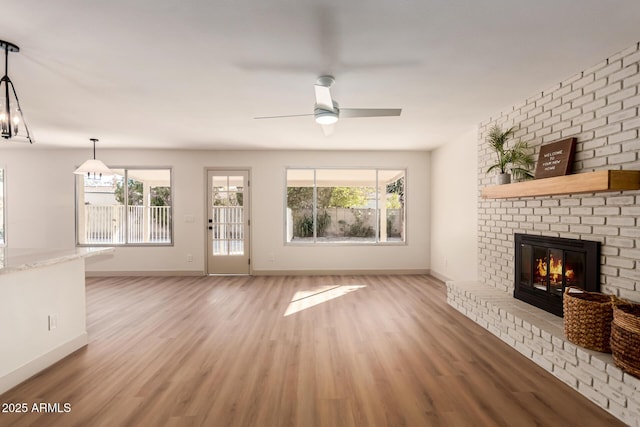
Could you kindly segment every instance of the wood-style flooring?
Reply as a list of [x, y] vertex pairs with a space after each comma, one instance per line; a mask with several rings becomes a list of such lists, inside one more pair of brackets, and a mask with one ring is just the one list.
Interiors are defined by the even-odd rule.
[[427, 276], [290, 276], [284, 277], [204, 277], [92, 278], [87, 280], [87, 306], [89, 345], [0, 397], [0, 402], [70, 403], [70, 413], [0, 414], [0, 426], [372, 426], [582, 426], [622, 426], [619, 421], [446, 304], [445, 285]]

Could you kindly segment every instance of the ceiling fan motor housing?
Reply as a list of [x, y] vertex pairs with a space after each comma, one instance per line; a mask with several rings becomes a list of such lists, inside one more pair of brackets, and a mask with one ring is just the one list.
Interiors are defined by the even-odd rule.
[[314, 111], [315, 121], [320, 124], [333, 124], [337, 122], [339, 115], [339, 107], [337, 102], [333, 100], [333, 111], [320, 107], [316, 105]]
[[316, 84], [317, 85], [326, 87], [330, 87], [334, 84], [335, 80], [333, 76], [326, 75], [318, 77]]

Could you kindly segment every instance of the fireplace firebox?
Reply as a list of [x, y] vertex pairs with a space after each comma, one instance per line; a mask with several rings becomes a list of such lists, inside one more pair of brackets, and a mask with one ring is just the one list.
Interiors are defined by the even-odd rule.
[[591, 241], [514, 233], [515, 249], [515, 278], [514, 297], [561, 317], [563, 316], [563, 294], [567, 286], [575, 286], [591, 292], [599, 291], [600, 242]]

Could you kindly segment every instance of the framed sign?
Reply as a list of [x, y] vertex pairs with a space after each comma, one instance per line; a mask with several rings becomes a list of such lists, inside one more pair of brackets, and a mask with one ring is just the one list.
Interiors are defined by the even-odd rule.
[[547, 144], [541, 147], [538, 159], [535, 175], [535, 179], [566, 175], [570, 173], [572, 168], [576, 142], [576, 138], [569, 138]]

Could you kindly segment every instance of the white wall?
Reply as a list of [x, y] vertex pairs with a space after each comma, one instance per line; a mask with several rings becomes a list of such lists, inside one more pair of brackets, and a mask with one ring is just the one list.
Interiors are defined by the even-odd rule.
[[432, 274], [441, 279], [462, 280], [476, 280], [478, 271], [477, 244], [477, 199], [478, 195], [477, 174], [477, 130], [474, 128], [464, 133], [461, 137], [438, 148], [431, 153], [431, 182], [430, 186], [431, 202], [431, 251], [430, 266]]
[[[425, 152], [253, 151], [98, 150], [98, 157], [111, 166], [168, 166], [173, 168], [174, 192], [174, 247], [119, 247], [112, 259], [87, 264], [88, 271], [141, 272], [152, 271], [185, 272], [204, 271], [205, 253], [204, 171], [206, 167], [225, 167], [250, 168], [252, 176], [252, 263], [254, 271], [329, 270], [427, 270], [429, 266], [429, 202], [428, 198], [430, 153]], [[284, 245], [284, 181], [286, 166], [299, 167], [383, 167], [407, 169], [407, 246], [358, 246], [302, 247]], [[12, 144], [0, 147], [0, 155], [7, 172], [8, 247], [72, 247], [75, 243], [74, 182], [73, 169], [90, 155], [90, 150], [62, 150], [46, 149], [36, 146], [16, 146]], [[185, 215], [194, 215], [195, 223], [185, 222]], [[193, 262], [187, 262], [187, 254], [193, 255]]]
[[41, 150], [34, 146], [4, 142], [0, 147], [0, 167], [5, 168], [5, 182], [7, 218], [7, 242], [9, 247], [24, 248], [69, 248], [75, 246], [74, 223], [74, 185], [73, 164], [83, 161], [82, 156], [90, 155], [90, 149], [78, 155], [66, 150]]

